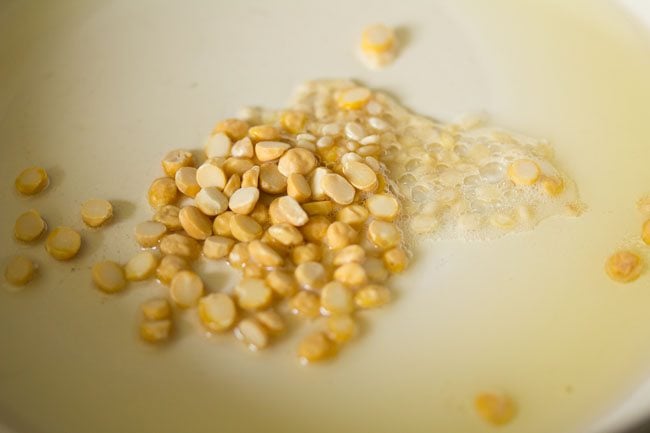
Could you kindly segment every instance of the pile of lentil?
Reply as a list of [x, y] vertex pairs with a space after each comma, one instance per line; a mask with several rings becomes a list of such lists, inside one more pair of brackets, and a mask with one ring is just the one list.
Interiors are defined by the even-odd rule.
[[[218, 121], [199, 153], [183, 149], [170, 150], [161, 160], [163, 176], [153, 180], [147, 192], [152, 218], [137, 224], [133, 235], [142, 249], [125, 264], [106, 260], [92, 266], [92, 280], [101, 291], [112, 294], [126, 289], [128, 282], [155, 279], [170, 289], [167, 297], [150, 299], [140, 307], [140, 336], [149, 343], [163, 343], [173, 334], [174, 309], [194, 314], [208, 333], [231, 333], [255, 351], [269, 346], [276, 335], [285, 331], [289, 314], [310, 322], [317, 329], [299, 342], [297, 354], [304, 363], [329, 358], [357, 333], [357, 311], [381, 307], [391, 300], [390, 277], [408, 267], [410, 235], [452, 234], [462, 238], [489, 238], [517, 229], [531, 228], [537, 221], [578, 204], [575, 185], [553, 165], [548, 146], [499, 131], [482, 129], [474, 122], [443, 124], [411, 113], [386, 95], [345, 80], [319, 80], [302, 84], [288, 110], [243, 109], [238, 117]], [[47, 236], [46, 249], [58, 261], [75, 257], [82, 243], [79, 233], [67, 227], [57, 227]], [[226, 261], [242, 275], [235, 287], [210, 287], [197, 270], [204, 261]], [[80, 214], [86, 226], [100, 227], [112, 218], [112, 206], [107, 200], [93, 199], [83, 203]], [[15, 238], [28, 243], [46, 231], [46, 224], [37, 211], [28, 211], [16, 221]], [[36, 167], [25, 170], [15, 182], [21, 194], [36, 194], [47, 186], [47, 173]], [[26, 257], [18, 257], [7, 268], [6, 277], [15, 286], [31, 280], [36, 266]]]
[[[99, 288], [110, 293], [123, 290], [128, 280], [142, 280], [156, 276], [161, 283], [169, 286], [169, 299], [153, 299], [142, 306], [141, 336], [148, 342], [164, 342], [172, 331], [172, 308], [195, 309], [202, 325], [211, 333], [231, 332], [254, 350], [264, 349], [285, 326], [284, 310], [307, 320], [324, 318], [322, 328], [304, 338], [298, 345], [298, 355], [302, 361], [312, 362], [330, 357], [356, 333], [355, 310], [381, 307], [391, 299], [391, 290], [385, 285], [390, 275], [404, 271], [409, 259], [396, 221], [401, 205], [387, 181], [377, 129], [377, 104], [371, 91], [348, 81], [328, 88], [327, 98], [283, 111], [246, 110], [243, 117], [219, 121], [204, 146], [204, 160], [183, 149], [172, 150], [162, 158], [163, 177], [153, 180], [147, 195], [153, 211], [152, 219], [136, 225], [135, 238], [143, 249], [123, 267], [112, 261], [95, 264], [92, 277]], [[225, 260], [243, 275], [233, 290], [211, 291], [192, 265], [201, 255], [203, 260]]]

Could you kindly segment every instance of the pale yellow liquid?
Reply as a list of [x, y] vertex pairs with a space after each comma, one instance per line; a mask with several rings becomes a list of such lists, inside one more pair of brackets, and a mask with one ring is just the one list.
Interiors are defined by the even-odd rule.
[[[30, 432], [364, 432], [494, 432], [475, 415], [471, 400], [479, 390], [502, 389], [515, 398], [520, 414], [503, 432], [582, 432], [631, 392], [650, 373], [650, 276], [647, 271], [635, 284], [619, 285], [609, 281], [602, 270], [606, 255], [638, 234], [640, 222], [633, 203], [650, 188], [648, 111], [650, 66], [647, 34], [615, 8], [601, 1], [535, 2], [469, 0], [441, 5], [392, 3], [376, 10], [369, 4], [342, 5], [289, 3], [178, 7], [169, 2], [119, 2], [106, 6], [62, 2], [56, 9], [32, 10], [14, 37], [25, 37], [26, 49], [2, 47], [21, 67], [2, 67], [0, 101], [14, 100], [0, 109], [1, 171], [0, 260], [22, 251], [41, 263], [41, 277], [20, 294], [0, 293], [0, 418], [8, 425]], [[169, 148], [199, 144], [215, 119], [226, 116], [242, 105], [282, 106], [295, 83], [323, 76], [357, 77], [372, 87], [385, 87], [415, 111], [442, 117], [484, 107], [499, 125], [552, 140], [563, 168], [575, 180], [590, 210], [578, 219], [552, 218], [531, 231], [483, 243], [442, 242], [422, 244], [410, 271], [394, 282], [399, 296], [389, 308], [361, 316], [363, 333], [332, 362], [303, 369], [294, 358], [295, 334], [263, 353], [251, 354], [229, 335], [206, 341], [180, 319], [177, 341], [158, 350], [142, 346], [135, 334], [137, 304], [165, 290], [149, 284], [135, 285], [125, 294], [105, 299], [90, 285], [89, 266], [100, 258], [128, 258], [136, 249], [131, 237], [133, 225], [151, 214], [143, 196], [149, 181], [160, 173], [157, 161]], [[67, 264], [52, 261], [41, 246], [19, 246], [10, 238], [14, 217], [31, 206], [40, 209], [51, 227], [64, 223], [81, 229], [78, 204], [93, 196], [117, 201], [115, 223], [99, 231], [82, 230], [86, 243], [79, 258]], [[373, 74], [357, 63], [350, 45], [363, 25], [374, 20], [408, 25], [412, 40], [391, 68]], [[11, 190], [14, 174], [28, 164], [41, 164], [53, 175], [50, 190], [31, 201], [19, 197]], [[240, 31], [244, 15], [252, 29], [274, 22], [278, 34], [238, 39], [236, 51], [223, 35]], [[287, 44], [296, 21], [311, 16], [321, 16], [299, 40]], [[51, 43], [29, 36], [31, 30], [49, 30]]]

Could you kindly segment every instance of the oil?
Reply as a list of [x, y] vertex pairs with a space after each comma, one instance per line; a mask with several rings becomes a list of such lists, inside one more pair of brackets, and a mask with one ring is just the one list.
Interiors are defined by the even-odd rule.
[[[365, 3], [206, 2], [183, 8], [173, 1], [64, 2], [55, 5], [8, 12], [13, 38], [1, 38], [0, 53], [13, 53], [15, 61], [0, 68], [0, 77], [13, 87], [0, 95], [0, 171], [1, 175], [0, 256], [3, 265], [12, 254], [26, 253], [40, 263], [40, 277], [21, 293], [0, 292], [0, 420], [15, 429], [34, 432], [195, 431], [250, 432], [493, 432], [473, 413], [473, 395], [484, 390], [504, 390], [516, 400], [519, 415], [500, 432], [588, 432], [650, 373], [650, 277], [647, 272], [635, 282], [623, 286], [609, 281], [602, 268], [608, 254], [638, 234], [640, 222], [634, 203], [649, 191], [647, 105], [650, 96], [650, 60], [647, 34], [616, 6], [606, 1], [538, 2], [464, 0], [457, 2], [391, 2], [375, 8]], [[489, 112], [494, 123], [553, 142], [558, 163], [575, 181], [589, 210], [579, 218], [550, 218], [532, 230], [485, 242], [440, 241], [420, 244], [411, 270], [396, 282], [398, 297], [390, 307], [362, 316], [361, 336], [333, 363], [308, 368], [289, 362], [296, 350], [290, 341], [281, 341], [269, 351], [252, 355], [229, 336], [201, 337], [190, 331], [192, 324], [178, 319], [180, 338], [161, 350], [141, 345], [135, 327], [138, 303], [165, 292], [163, 288], [140, 282], [118, 297], [104, 298], [90, 285], [89, 268], [97, 260], [129, 256], [137, 250], [131, 239], [132, 223], [150, 217], [140, 186], [160, 173], [155, 165], [166, 149], [200, 141], [215, 118], [228, 117], [230, 108], [268, 99], [267, 106], [283, 106], [286, 93], [305, 78], [345, 75], [390, 92], [415, 111], [444, 119], [478, 108]], [[50, 226], [65, 224], [82, 230], [85, 242], [75, 263], [53, 263], [39, 243], [33, 247], [15, 244], [10, 229], [16, 216], [32, 207], [39, 209]], [[411, 31], [396, 63], [379, 72], [368, 72], [351, 53], [358, 28], [389, 19]], [[53, 180], [46, 193], [27, 201], [8, 188], [21, 167], [43, 165]], [[115, 221], [101, 230], [84, 229], [78, 215], [79, 204], [91, 196], [109, 199], [115, 204]], [[247, 29], [275, 27], [262, 38], [249, 37], [234, 17], [246, 17]], [[233, 283], [226, 269], [213, 269], [213, 288]], [[295, 42], [295, 21], [318, 16]], [[233, 34], [240, 35], [237, 51], [231, 44]]]

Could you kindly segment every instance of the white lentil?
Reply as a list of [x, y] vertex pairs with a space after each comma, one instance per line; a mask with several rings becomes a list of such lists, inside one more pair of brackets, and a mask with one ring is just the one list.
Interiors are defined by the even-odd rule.
[[252, 278], [245, 278], [236, 286], [234, 292], [237, 298], [238, 305], [245, 310], [256, 310], [266, 308], [270, 303], [272, 299], [272, 292], [271, 290], [262, 279]]
[[229, 201], [225, 194], [216, 187], [205, 187], [198, 192], [195, 198], [196, 207], [204, 214], [208, 216], [213, 216], [218, 215], [224, 212], [228, 209]]
[[254, 148], [251, 140], [249, 137], [245, 137], [235, 143], [234, 144], [231, 149], [231, 155], [235, 157], [246, 158], [253, 158], [254, 154]]
[[113, 207], [109, 201], [101, 199], [92, 199], [84, 202], [81, 207], [81, 216], [85, 224], [91, 227], [98, 227], [102, 225], [112, 218], [113, 214]]
[[32, 260], [24, 256], [16, 256], [7, 263], [4, 274], [6, 281], [15, 286], [23, 286], [30, 282], [34, 277], [36, 270], [36, 266]]
[[141, 251], [131, 258], [124, 267], [125, 278], [130, 281], [141, 281], [150, 278], [154, 273], [158, 265], [158, 259], [156, 255], [149, 251]]
[[259, 190], [254, 187], [243, 187], [234, 192], [230, 198], [229, 206], [232, 211], [238, 214], [249, 214], [255, 206], [259, 197]]
[[172, 277], [170, 288], [170, 296], [176, 305], [181, 308], [189, 308], [194, 306], [199, 302], [204, 290], [204, 284], [201, 278], [194, 272], [187, 270], [180, 270]]
[[322, 177], [321, 186], [325, 194], [334, 201], [339, 204], [345, 205], [350, 204], [354, 200], [355, 192], [354, 187], [343, 177], [335, 173], [327, 173]]
[[16, 239], [25, 242], [30, 242], [35, 240], [40, 237], [42, 233], [46, 230], [46, 224], [37, 210], [29, 210], [18, 217], [14, 226], [14, 235]]
[[123, 268], [118, 264], [112, 261], [104, 261], [95, 264], [92, 268], [92, 279], [96, 286], [101, 290], [107, 293], [114, 293], [123, 290], [126, 286], [127, 283]]
[[201, 188], [205, 188], [214, 187], [223, 190], [226, 184], [227, 179], [224, 171], [215, 159], [210, 159], [197, 168], [196, 177], [196, 181]]
[[179, 219], [183, 228], [188, 235], [194, 239], [203, 240], [212, 235], [212, 221], [196, 207], [192, 206], [187, 206], [182, 208], [179, 214]]
[[220, 157], [225, 157], [229, 155], [231, 147], [231, 141], [230, 137], [226, 134], [222, 132], [217, 132], [210, 137], [207, 141], [204, 148], [206, 156], [209, 158]]
[[81, 246], [81, 237], [78, 232], [70, 228], [61, 226], [54, 229], [47, 237], [45, 247], [48, 253], [57, 260], [68, 260], [76, 256]]
[[235, 304], [229, 295], [222, 293], [212, 293], [200, 299], [198, 305], [198, 311], [199, 317], [202, 323], [209, 331], [216, 332], [221, 332], [226, 330], [234, 324], [237, 314]]

